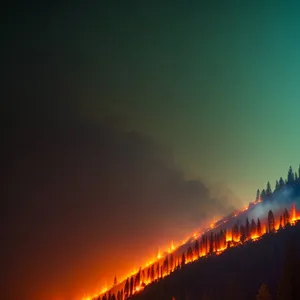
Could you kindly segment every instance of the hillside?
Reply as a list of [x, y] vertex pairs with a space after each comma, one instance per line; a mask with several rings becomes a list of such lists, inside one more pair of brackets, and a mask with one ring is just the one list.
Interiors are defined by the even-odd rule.
[[[94, 298], [98, 300], [149, 299], [172, 299], [173, 297], [177, 300], [200, 299], [254, 299], [261, 284], [265, 283], [274, 295], [283, 272], [283, 266], [289, 247], [293, 242], [299, 254], [300, 220], [300, 183], [299, 176], [293, 173], [291, 167], [288, 173], [288, 179], [284, 182], [282, 178], [276, 182], [276, 188], [272, 192], [269, 181], [266, 190], [257, 193], [256, 200], [240, 211], [236, 211], [216, 222], [200, 233], [195, 234], [189, 239], [177, 247], [159, 257], [156, 261], [152, 262], [109, 290]], [[295, 262], [299, 259], [295, 257]]]
[[[274, 234], [268, 234], [256, 242], [248, 242], [243, 245], [229, 249], [218, 256], [213, 255], [209, 257], [184, 266], [167, 277], [156, 283], [150, 285], [141, 293], [132, 297], [133, 300], [162, 300], [175, 298], [176, 300], [217, 299], [237, 299], [254, 300], [257, 292], [261, 284], [264, 283], [270, 288], [271, 294], [275, 295], [282, 277], [286, 260], [298, 265], [298, 281], [300, 273], [299, 255], [300, 243], [300, 222], [294, 226], [284, 229]], [[290, 247], [297, 246], [298, 260], [290, 254]]]

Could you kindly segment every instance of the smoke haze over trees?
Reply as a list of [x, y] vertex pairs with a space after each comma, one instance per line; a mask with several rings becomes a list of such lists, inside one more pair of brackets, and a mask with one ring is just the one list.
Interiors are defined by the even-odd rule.
[[[111, 277], [111, 283], [116, 272], [116, 265], [120, 273], [142, 264], [147, 256], [155, 254], [159, 245], [165, 245], [172, 240], [180, 239], [213, 215], [224, 215], [232, 211], [234, 203], [227, 202], [226, 195], [217, 199], [210, 195], [210, 190], [199, 180], [185, 180], [183, 172], [175, 166], [171, 152], [151, 139], [137, 132], [128, 132], [119, 126], [107, 121], [100, 122], [96, 125], [77, 120], [69, 122], [63, 126], [59, 123], [47, 123], [29, 127], [30, 122], [24, 124], [24, 128], [15, 126], [6, 142], [6, 161], [4, 165], [6, 202], [2, 211], [5, 231], [3, 255], [8, 291], [12, 298], [16, 290], [23, 295], [23, 299], [42, 297], [47, 285], [47, 295], [51, 294], [59, 296], [64, 291], [77, 294], [86, 289], [92, 290]], [[37, 283], [34, 287], [29, 284], [33, 281]], [[7, 282], [14, 282], [13, 286]]]

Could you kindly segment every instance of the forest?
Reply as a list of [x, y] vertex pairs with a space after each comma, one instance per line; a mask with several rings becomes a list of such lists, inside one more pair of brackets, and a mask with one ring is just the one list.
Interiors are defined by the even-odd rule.
[[[255, 201], [243, 212], [246, 216], [244, 223], [236, 213], [216, 223], [211, 230], [195, 240], [179, 255], [173, 252], [146, 268], [140, 268], [138, 272], [129, 278], [122, 284], [118, 284], [116, 276], [111, 289], [104, 294], [98, 296], [93, 300], [125, 300], [129, 299], [140, 300], [160, 299], [181, 300], [192, 300], [196, 299], [211, 300], [228, 299], [289, 300], [300, 299], [300, 214], [299, 210], [300, 186], [300, 165], [297, 173], [290, 167], [285, 181], [282, 177], [276, 181], [274, 191], [269, 181], [265, 189], [257, 190]], [[277, 208], [276, 202], [283, 197], [283, 191], [289, 191], [289, 198], [286, 202], [286, 207], [274, 213], [272, 209], [268, 210], [264, 218], [249, 219], [248, 214], [256, 206]]]

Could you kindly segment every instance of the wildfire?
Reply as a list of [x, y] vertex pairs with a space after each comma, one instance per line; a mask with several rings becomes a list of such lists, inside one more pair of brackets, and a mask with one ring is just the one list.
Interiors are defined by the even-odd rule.
[[[125, 282], [126, 279], [135, 277], [134, 289], [132, 289], [132, 293], [138, 293], [144, 289], [144, 287], [148, 285], [154, 281], [167, 276], [184, 264], [190, 263], [214, 253], [218, 255], [222, 254], [227, 248], [234, 247], [240, 245], [246, 241], [257, 241], [270, 230], [270, 222], [268, 225], [257, 220], [248, 221], [248, 225], [239, 227], [236, 225], [231, 228], [226, 228], [218, 233], [213, 231], [221, 225], [227, 224], [228, 218], [220, 222], [214, 222], [210, 224], [210, 231], [205, 231], [201, 236], [195, 232], [190, 236], [193, 238], [194, 249], [190, 247], [181, 255], [177, 254], [177, 257], [172, 256], [179, 247], [186, 244], [189, 239], [184, 240], [175, 247], [173, 240], [166, 251], [163, 253], [168, 253], [164, 256], [159, 248], [159, 250], [156, 259], [147, 262], [144, 268], [132, 271], [130, 276], [125, 276], [121, 282]], [[282, 216], [273, 221], [274, 232], [286, 226], [288, 221], [292, 226], [298, 221], [300, 221], [300, 213], [297, 212], [295, 205], [293, 205], [289, 215], [287, 212], [283, 223]], [[256, 205], [262, 201], [260, 200], [249, 204], [251, 205], [244, 207], [240, 212], [235, 212], [232, 217], [236, 217], [240, 213], [249, 209], [252, 205]], [[100, 295], [105, 294], [110, 290], [106, 287], [101, 291]], [[81, 300], [92, 300], [92, 297], [85, 297]], [[139, 280], [136, 282], [137, 275]], [[195, 242], [198, 245], [196, 248]]]

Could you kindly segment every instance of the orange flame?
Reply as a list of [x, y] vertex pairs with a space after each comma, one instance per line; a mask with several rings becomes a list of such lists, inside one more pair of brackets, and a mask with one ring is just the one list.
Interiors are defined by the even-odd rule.
[[[228, 247], [232, 247], [241, 244], [241, 235], [239, 231], [235, 232], [232, 228], [226, 229], [226, 234], [219, 238], [218, 242], [214, 241], [213, 245], [209, 245], [209, 242], [199, 248], [198, 255], [194, 252], [188, 257], [185, 258], [185, 264], [191, 263], [199, 258], [207, 256], [211, 251], [217, 255], [222, 254]], [[164, 269], [160, 261], [163, 257], [159, 249], [156, 259], [152, 260], [149, 260], [141, 270], [148, 271], [151, 266], [155, 268], [154, 280], [168, 276], [171, 273], [178, 267], [182, 264], [182, 257], [174, 257], [173, 265], [169, 265]], [[246, 240], [256, 241], [260, 239], [263, 235], [267, 233], [267, 225], [261, 222], [261, 233], [258, 232], [254, 226], [250, 235]], [[144, 289], [144, 287], [152, 283], [152, 280], [146, 276], [140, 281], [139, 285], [134, 288], [133, 293], [138, 293]], [[291, 225], [295, 225], [297, 221], [300, 221], [300, 214], [296, 210], [295, 205], [293, 205], [291, 211]], [[172, 240], [171, 241], [171, 246], [164, 252], [173, 253], [176, 249]], [[125, 276], [120, 282], [124, 281], [128, 278], [137, 274], [138, 270], [136, 269], [132, 271], [130, 276]], [[275, 222], [275, 231], [279, 230], [280, 226], [278, 218]], [[106, 287], [98, 294], [102, 295], [106, 293], [109, 289]], [[214, 229], [217, 223], [210, 223], [210, 228]], [[200, 236], [196, 233], [193, 233], [192, 237], [196, 239]], [[82, 300], [92, 300], [92, 297], [83, 297]], [[180, 245], [185, 245], [188, 239], [181, 241]], [[243, 208], [240, 212], [246, 211], [250, 206], [250, 205]], [[258, 201], [251, 203], [255, 205], [261, 202], [260, 198]], [[240, 213], [236, 212], [232, 217], [235, 217]], [[228, 220], [224, 220], [221, 224], [225, 224]], [[157, 269], [159, 262], [161, 270]]]

